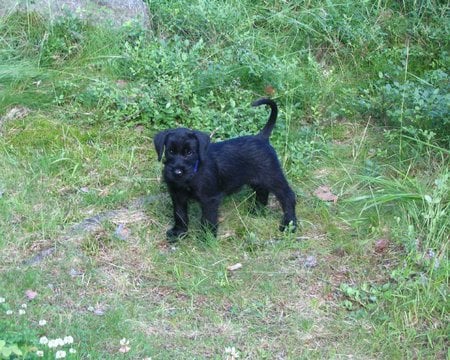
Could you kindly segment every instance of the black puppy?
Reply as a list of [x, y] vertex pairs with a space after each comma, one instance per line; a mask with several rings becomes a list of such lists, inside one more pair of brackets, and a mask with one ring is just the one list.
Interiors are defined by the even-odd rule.
[[223, 196], [237, 191], [244, 185], [248, 185], [256, 192], [256, 205], [263, 206], [267, 204], [269, 193], [273, 193], [281, 204], [284, 214], [280, 230], [282, 231], [289, 225], [294, 229], [296, 228], [295, 195], [284, 176], [274, 148], [269, 144], [269, 137], [275, 124], [278, 111], [276, 103], [272, 100], [265, 98], [256, 101], [251, 105], [256, 106], [266, 104], [271, 107], [271, 113], [267, 123], [257, 136], [244, 136], [217, 143], [210, 143], [209, 134], [185, 128], [171, 129], [160, 132], [154, 137], [154, 145], [160, 162], [164, 152], [165, 156], [163, 175], [172, 199], [175, 223], [174, 227], [167, 232], [168, 239], [172, 241], [186, 233], [188, 226], [188, 200], [192, 199], [200, 202], [202, 213], [202, 224], [209, 229], [216, 235], [218, 224], [218, 210]]

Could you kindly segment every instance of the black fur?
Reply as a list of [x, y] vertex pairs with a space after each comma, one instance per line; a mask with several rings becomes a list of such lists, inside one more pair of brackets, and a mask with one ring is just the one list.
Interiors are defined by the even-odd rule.
[[200, 202], [202, 213], [202, 224], [209, 229], [216, 235], [218, 224], [218, 209], [224, 195], [228, 195], [237, 191], [244, 185], [248, 185], [256, 192], [256, 205], [263, 206], [267, 204], [269, 193], [273, 193], [279, 201], [284, 213], [280, 228], [282, 232], [290, 224], [295, 231], [296, 226], [295, 203], [295, 195], [284, 176], [274, 148], [270, 144], [268, 139], [274, 127], [277, 115], [277, 104], [272, 100], [265, 98], [253, 102], [253, 106], [268, 104], [271, 108], [271, 113], [265, 126], [258, 135], [240, 137], [217, 143], [210, 143], [209, 134], [185, 128], [171, 129], [160, 132], [153, 139], [159, 162], [165, 156], [163, 175], [172, 199], [175, 224], [167, 233], [168, 240], [175, 240], [187, 232], [188, 224], [188, 201], [192, 199]]

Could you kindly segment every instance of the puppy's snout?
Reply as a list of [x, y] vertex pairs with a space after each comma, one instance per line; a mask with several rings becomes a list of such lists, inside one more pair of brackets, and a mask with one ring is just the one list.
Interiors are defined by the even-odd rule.
[[183, 176], [184, 172], [183, 170], [179, 168], [175, 168], [173, 172], [176, 177], [180, 177]]

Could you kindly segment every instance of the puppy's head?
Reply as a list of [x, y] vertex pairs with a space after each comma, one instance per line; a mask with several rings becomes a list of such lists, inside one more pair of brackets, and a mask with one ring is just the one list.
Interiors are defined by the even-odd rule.
[[210, 142], [208, 134], [201, 132], [184, 128], [171, 129], [160, 132], [155, 136], [154, 141], [155, 148], [160, 162], [164, 154], [165, 156], [164, 178], [168, 182], [184, 184], [191, 179], [198, 170], [205, 158], [207, 149]]

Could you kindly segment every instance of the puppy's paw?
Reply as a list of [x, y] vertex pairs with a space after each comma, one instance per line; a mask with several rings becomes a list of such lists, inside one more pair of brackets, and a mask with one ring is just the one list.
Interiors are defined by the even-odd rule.
[[177, 241], [180, 238], [187, 234], [187, 233], [186, 229], [182, 229], [174, 227], [166, 232], [167, 240], [172, 243]]
[[280, 225], [279, 230], [282, 232], [287, 231], [292, 233], [296, 232], [297, 228], [297, 224], [296, 220], [292, 220], [286, 223], [286, 224], [284, 223]]

